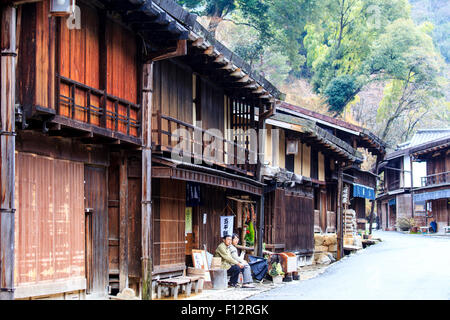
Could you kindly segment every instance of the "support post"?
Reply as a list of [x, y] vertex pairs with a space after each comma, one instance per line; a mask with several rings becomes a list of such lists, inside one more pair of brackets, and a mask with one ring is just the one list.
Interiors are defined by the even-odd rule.
[[259, 221], [257, 239], [257, 244], [255, 252], [257, 256], [262, 257], [263, 255], [263, 242], [264, 222], [264, 189], [263, 191], [260, 198], [258, 219]]
[[14, 300], [14, 247], [15, 215], [14, 201], [15, 185], [15, 72], [16, 50], [16, 9], [11, 6], [0, 7], [1, 17], [1, 59], [0, 110], [1, 123], [0, 146], [1, 165], [0, 170], [0, 239], [0, 300]]
[[[375, 190], [375, 198], [372, 202], [371, 205], [371, 209], [369, 219], [369, 233], [371, 236], [372, 232], [373, 219], [374, 209], [375, 205], [377, 188], [378, 176], [379, 165], [380, 161], [379, 162], [379, 157], [377, 156], [375, 168], [376, 177]], [[377, 213], [378, 215], [378, 212]]]
[[120, 207], [119, 205], [120, 227], [119, 258], [119, 290], [121, 291], [128, 287], [128, 218], [128, 164], [126, 152], [123, 149], [120, 154], [119, 186], [119, 199]]
[[343, 165], [340, 163], [338, 163], [338, 182], [337, 189], [338, 187], [337, 194], [337, 260], [340, 260], [343, 256], [343, 218], [342, 201], [343, 179]]
[[[264, 107], [260, 101], [259, 109], [260, 111], [258, 127], [258, 141], [257, 146], [258, 150], [257, 157], [256, 176], [258, 181], [263, 182], [262, 170], [264, 164], [265, 142], [265, 129], [266, 127], [265, 122], [267, 118], [275, 112], [275, 104], [271, 104], [268, 111], [263, 113]], [[255, 250], [256, 255], [262, 257], [263, 255], [263, 249], [264, 227], [264, 187], [259, 200], [259, 213], [258, 218], [259, 222], [258, 229], [258, 235], [257, 244]]]
[[142, 73], [142, 123], [141, 121], [143, 146], [142, 153], [142, 238], [142, 300], [152, 300], [152, 252], [151, 248], [152, 232], [152, 223], [151, 180], [151, 166], [152, 152], [151, 148], [152, 102], [153, 80], [153, 62], [148, 62], [143, 64]]
[[410, 172], [411, 190], [411, 208], [412, 218], [414, 218], [415, 214], [415, 210], [414, 193], [414, 188], [413, 171], [413, 156], [411, 153], [410, 158]]

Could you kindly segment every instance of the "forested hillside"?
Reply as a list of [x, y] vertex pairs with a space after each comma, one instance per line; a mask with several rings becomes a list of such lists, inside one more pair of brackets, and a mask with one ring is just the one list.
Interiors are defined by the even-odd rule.
[[286, 101], [368, 127], [386, 141], [392, 149], [401, 142], [407, 141], [418, 128], [435, 127], [450, 127], [449, 78], [449, 58], [450, 4], [445, 0], [225, 0], [179, 0], [178, 2], [199, 16], [199, 21], [222, 42], [237, 53], [287, 95]]

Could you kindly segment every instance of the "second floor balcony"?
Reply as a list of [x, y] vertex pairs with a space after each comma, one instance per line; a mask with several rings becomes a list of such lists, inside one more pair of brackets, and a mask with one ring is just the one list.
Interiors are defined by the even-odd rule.
[[94, 88], [65, 77], [58, 75], [57, 77], [56, 114], [62, 120], [67, 122], [71, 127], [77, 127], [105, 136], [122, 140], [136, 144], [140, 144], [141, 136], [140, 105], [125, 100], [107, 93], [105, 91]]
[[155, 151], [168, 154], [174, 160], [190, 163], [204, 165], [204, 164], [230, 170], [247, 176], [254, 177], [256, 173], [257, 153], [257, 136], [247, 136], [241, 139], [240, 143], [233, 139], [226, 139], [227, 134], [224, 134], [218, 130], [204, 129], [163, 114], [158, 111], [152, 115], [152, 142]]
[[421, 177], [421, 185], [422, 187], [438, 185], [445, 184], [450, 182], [450, 171], [446, 171], [448, 172], [444, 172], [430, 175], [423, 177]]

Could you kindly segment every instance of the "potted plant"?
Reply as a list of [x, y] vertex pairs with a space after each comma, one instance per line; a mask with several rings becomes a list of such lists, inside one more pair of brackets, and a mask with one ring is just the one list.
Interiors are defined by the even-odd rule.
[[281, 264], [279, 263], [274, 262], [272, 265], [272, 267], [269, 273], [272, 277], [273, 282], [274, 284], [278, 284], [282, 283], [284, 273], [282, 270]]
[[415, 226], [415, 222], [413, 218], [412, 218], [403, 217], [398, 219], [397, 225], [401, 231], [408, 231], [413, 227]]

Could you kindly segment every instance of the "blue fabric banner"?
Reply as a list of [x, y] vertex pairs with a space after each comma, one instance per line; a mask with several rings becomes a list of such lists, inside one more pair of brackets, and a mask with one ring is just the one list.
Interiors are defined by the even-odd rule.
[[375, 193], [374, 189], [366, 186], [357, 184], [353, 184], [353, 197], [357, 197], [364, 198], [372, 200], [375, 200]]
[[445, 189], [447, 190], [442, 190], [430, 192], [414, 194], [414, 201], [421, 201], [432, 200], [441, 199], [450, 198], [450, 189]]

